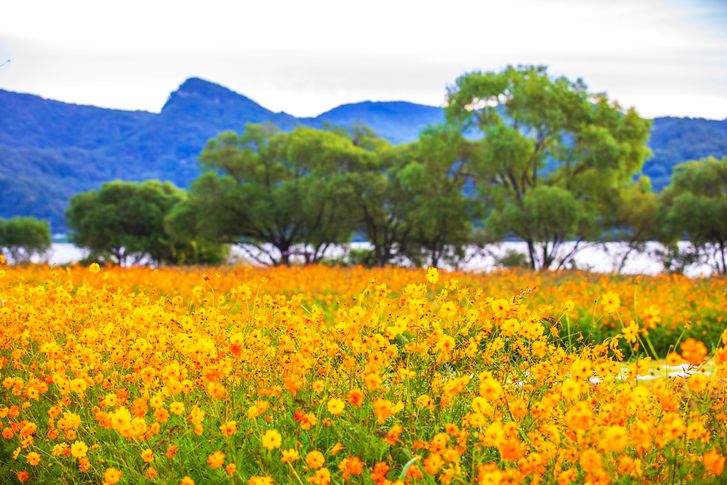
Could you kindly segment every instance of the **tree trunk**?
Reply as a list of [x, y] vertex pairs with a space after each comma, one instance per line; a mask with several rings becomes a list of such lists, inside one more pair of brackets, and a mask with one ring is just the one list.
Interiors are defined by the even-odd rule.
[[530, 265], [531, 269], [533, 270], [537, 269], [536, 252], [535, 244], [534, 243], [531, 239], [526, 239], [528, 249]]

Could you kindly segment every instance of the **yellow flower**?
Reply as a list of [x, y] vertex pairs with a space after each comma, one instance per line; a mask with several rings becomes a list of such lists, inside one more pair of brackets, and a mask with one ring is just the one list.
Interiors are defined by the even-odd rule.
[[178, 402], [172, 402], [170, 405], [170, 412], [176, 415], [182, 415], [185, 411], [185, 407], [184, 403], [180, 402], [176, 401]]
[[82, 441], [75, 441], [71, 446], [71, 455], [75, 458], [79, 459], [86, 456], [88, 449], [87, 445]]
[[273, 485], [274, 483], [272, 477], [268, 476], [252, 476], [248, 481], [248, 485]]
[[342, 414], [345, 404], [343, 400], [337, 398], [333, 398], [328, 401], [327, 405], [328, 411], [332, 414], [336, 416]]
[[280, 433], [276, 430], [269, 430], [262, 436], [262, 446], [269, 450], [275, 449], [280, 447], [282, 443], [282, 437]]
[[636, 343], [639, 331], [638, 325], [633, 321], [631, 321], [628, 326], [626, 326], [623, 330], [624, 341], [625, 340], [630, 343]]
[[615, 293], [610, 291], [601, 296], [601, 305], [605, 313], [614, 313], [619, 310], [620, 304], [620, 297]]
[[100, 267], [98, 263], [95, 262], [90, 264], [89, 268], [88, 268], [90, 273], [95, 274], [99, 272], [100, 271]]
[[699, 393], [703, 392], [706, 388], [709, 382], [709, 378], [703, 374], [697, 373], [690, 376], [688, 380], [688, 387], [693, 391]]
[[439, 279], [439, 273], [437, 269], [438, 268], [431, 267], [427, 269], [426, 277], [427, 281], [431, 284], [433, 285], [437, 283]]
[[296, 461], [300, 459], [300, 456], [297, 450], [290, 448], [292, 449], [284, 450], [282, 452], [282, 457], [281, 461], [284, 463], [291, 463]]
[[590, 361], [585, 359], [576, 359], [571, 366], [570, 370], [572, 375], [576, 379], [581, 379], [590, 378], [593, 374], [592, 365]]

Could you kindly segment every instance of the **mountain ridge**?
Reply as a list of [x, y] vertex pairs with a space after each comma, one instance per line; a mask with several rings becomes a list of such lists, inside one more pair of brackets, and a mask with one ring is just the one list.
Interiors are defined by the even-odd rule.
[[[272, 121], [286, 131], [300, 124], [320, 128], [328, 124], [347, 126], [362, 123], [393, 143], [413, 142], [425, 126], [445, 121], [443, 108], [404, 101], [364, 101], [340, 105], [313, 117], [296, 117], [283, 111], [273, 112], [250, 98], [218, 84], [198, 77], [190, 77], [171, 92], [160, 111], [122, 110], [59, 101], [28, 93], [17, 93], [0, 88], [0, 194], [0, 217], [29, 215], [49, 220], [54, 231], [61, 230], [64, 223], [63, 212], [72, 194], [96, 187], [112, 179], [139, 180], [157, 178], [170, 181], [185, 188], [201, 173], [196, 159], [208, 140], [224, 130], [242, 131], [245, 123]], [[727, 120], [710, 120], [698, 118], [661, 117], [655, 119], [650, 141], [654, 157], [646, 162], [644, 169], [659, 190], [667, 183], [673, 166], [682, 161], [712, 155], [727, 156]]]

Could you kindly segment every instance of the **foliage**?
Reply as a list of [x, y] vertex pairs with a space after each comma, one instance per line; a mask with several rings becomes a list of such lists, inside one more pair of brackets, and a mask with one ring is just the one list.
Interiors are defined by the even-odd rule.
[[[314, 118], [298, 118], [268, 110], [246, 97], [207, 81], [193, 78], [186, 81], [170, 96], [161, 113], [133, 112], [64, 103], [35, 96], [0, 90], [0, 166], [0, 217], [29, 215], [49, 221], [55, 234], [65, 229], [64, 211], [71, 197], [79, 192], [98, 188], [101, 184], [114, 179], [135, 180], [162, 179], [185, 188], [200, 175], [196, 160], [208, 140], [225, 130], [239, 130], [247, 123], [273, 122], [286, 131], [300, 124], [319, 128], [328, 123], [349, 127], [361, 122], [392, 143], [412, 143], [425, 126], [440, 123], [444, 117], [442, 108], [400, 102], [362, 103], [341, 106]], [[727, 121], [680, 118], [656, 118], [649, 143], [655, 155], [644, 164], [644, 174], [650, 177], [657, 191], [667, 185], [673, 166], [686, 160], [698, 159], [711, 155], [718, 157], [727, 156]]]
[[17, 217], [6, 220], [0, 219], [0, 255], [2, 250], [7, 251], [14, 263], [30, 260], [33, 255], [41, 255], [51, 248], [51, 240], [50, 229], [48, 223], [31, 217]]
[[622, 271], [626, 264], [630, 255], [634, 252], [643, 252], [646, 248], [646, 242], [659, 239], [661, 232], [658, 216], [659, 208], [659, 202], [658, 195], [653, 192], [648, 178], [641, 177], [637, 182], [620, 189], [607, 208], [605, 216], [613, 228], [607, 240], [623, 241], [628, 249], [621, 255], [617, 270], [618, 274]]
[[412, 207], [408, 214], [412, 231], [411, 243], [404, 251], [408, 258], [421, 266], [425, 259], [428, 266], [437, 267], [445, 260], [456, 263], [463, 257], [466, 245], [471, 242], [472, 222], [477, 215], [477, 206], [475, 201], [465, 196], [465, 186], [468, 180], [464, 171], [464, 163], [470, 144], [465, 141], [458, 132], [443, 126], [424, 131], [417, 142], [409, 146], [409, 156], [404, 159], [405, 164], [397, 175], [407, 192], [407, 196]]
[[196, 241], [190, 235], [186, 238], [173, 237], [165, 227], [165, 220], [175, 206], [185, 200], [185, 193], [171, 184], [157, 181], [133, 182], [114, 181], [103, 185], [100, 189], [82, 193], [73, 197], [67, 212], [68, 224], [72, 229], [72, 242], [89, 250], [91, 258], [122, 265], [133, 262], [138, 263], [147, 258], [156, 263], [220, 263], [224, 258], [225, 252], [223, 246]]
[[197, 221], [199, 231], [212, 239], [234, 244], [241, 240], [256, 247], [267, 259], [258, 261], [270, 264], [288, 264], [294, 252], [302, 252], [308, 262], [319, 261], [330, 244], [348, 242], [356, 221], [350, 215], [345, 179], [347, 170], [357, 171], [372, 159], [370, 152], [354, 145], [350, 139], [338, 133], [299, 127], [289, 133], [282, 133], [271, 125], [248, 125], [242, 135], [228, 132], [211, 141], [201, 156], [203, 166], [210, 170], [194, 183], [190, 192], [189, 204], [200, 216]]
[[[486, 276], [393, 268], [378, 270], [327, 268], [221, 268], [217, 271], [100, 267], [61, 270], [45, 267], [1, 269], [0, 354], [3, 377], [0, 389], [0, 480], [4, 483], [226, 483], [449, 483], [723, 483], [725, 478], [724, 382], [727, 377], [727, 335], [724, 324], [725, 279], [693, 280], [679, 277], [611, 278], [575, 273], [504, 272]], [[650, 361], [653, 350], [678, 372]], [[702, 337], [679, 337], [687, 320], [695, 323], [688, 331]], [[601, 328], [608, 339], [588, 341]], [[655, 346], [660, 334], [669, 338]]]
[[496, 264], [501, 267], [506, 268], [525, 268], [529, 266], [528, 256], [525, 254], [512, 249], [508, 249], [505, 254], [501, 256], [496, 258]]
[[727, 275], [727, 156], [719, 160], [712, 157], [703, 160], [688, 162], [677, 166], [671, 183], [662, 195], [663, 211], [662, 216], [666, 235], [672, 242], [684, 236], [688, 237], [694, 248], [693, 252], [708, 261], [716, 271]]
[[481, 150], [474, 151], [468, 162], [482, 198], [492, 210], [486, 223], [488, 229], [500, 236], [515, 235], [527, 242], [531, 267], [538, 268], [562, 267], [571, 255], [559, 258], [558, 249], [568, 239], [597, 239], [604, 230], [599, 215], [612, 192], [628, 184], [650, 153], [645, 145], [650, 124], [630, 109], [624, 113], [617, 104], [609, 101], [605, 95], [589, 93], [584, 82], [550, 77], [544, 67], [518, 67], [510, 67], [500, 72], [473, 72], [460, 77], [448, 93], [447, 117], [465, 130], [480, 132]]

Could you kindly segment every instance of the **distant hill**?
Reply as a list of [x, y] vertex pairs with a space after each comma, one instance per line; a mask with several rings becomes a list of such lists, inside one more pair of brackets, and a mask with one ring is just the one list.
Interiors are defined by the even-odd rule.
[[668, 185], [674, 166], [685, 161], [703, 158], [711, 155], [720, 158], [727, 155], [727, 119], [719, 121], [696, 118], [686, 118], [665, 117], [654, 119], [649, 145], [653, 152], [653, 157], [645, 162], [643, 172], [652, 179], [652, 184], [658, 191]]
[[[422, 128], [445, 120], [442, 108], [403, 102], [366, 102], [342, 105], [313, 118], [297, 118], [286, 113], [270, 111], [252, 100], [219, 85], [197, 78], [190, 78], [170, 95], [160, 113], [116, 110], [58, 102], [31, 95], [0, 90], [0, 217], [30, 215], [49, 220], [54, 232], [63, 231], [63, 213], [72, 195], [114, 179], [141, 180], [156, 178], [170, 181], [185, 188], [200, 174], [196, 159], [208, 140], [224, 130], [241, 131], [247, 122], [273, 122], [286, 131], [299, 124], [320, 127], [330, 124], [344, 126], [364, 124], [393, 143], [405, 143], [415, 140]], [[646, 163], [644, 172], [651, 177], [658, 190], [667, 184], [674, 164], [708, 155], [727, 156], [727, 121], [677, 118], [659, 118], [655, 121], [650, 143], [655, 156]]]
[[444, 122], [444, 112], [442, 108], [434, 107], [399, 101], [391, 102], [377, 102], [367, 101], [359, 103], [342, 105], [324, 113], [313, 119], [313, 121], [321, 121], [341, 126], [348, 126], [358, 123], [366, 125], [378, 134], [386, 138], [391, 142], [397, 144], [410, 142], [417, 139], [422, 128], [430, 125]]

